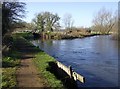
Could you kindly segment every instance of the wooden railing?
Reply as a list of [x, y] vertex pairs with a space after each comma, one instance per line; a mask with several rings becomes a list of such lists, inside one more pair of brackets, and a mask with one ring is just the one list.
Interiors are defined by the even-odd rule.
[[66, 72], [70, 77], [70, 78], [74, 78], [75, 81], [78, 80], [82, 83], [85, 83], [85, 77], [84, 77], [81, 75], [73, 71], [71, 66], [68, 67], [64, 65], [58, 61], [56, 61], [57, 66]]

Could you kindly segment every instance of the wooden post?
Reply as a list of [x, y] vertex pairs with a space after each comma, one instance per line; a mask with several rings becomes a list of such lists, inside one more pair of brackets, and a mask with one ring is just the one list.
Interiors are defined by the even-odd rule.
[[72, 77], [72, 68], [73, 67], [69, 66], [70, 76], [71, 79]]
[[76, 89], [77, 88], [77, 84], [75, 80], [74, 80], [72, 67], [70, 66], [69, 65], [70, 75], [70, 82], [69, 80], [70, 84], [69, 86], [73, 89]]
[[70, 77], [70, 78], [76, 80], [74, 81], [78, 80], [83, 83], [85, 83], [85, 77], [84, 77], [81, 75], [73, 71], [71, 66], [68, 67], [64, 65], [58, 61], [56, 61], [58, 68], [60, 68], [66, 72]]
[[49, 34], [49, 39], [51, 39], [51, 34]]
[[44, 32], [42, 32], [42, 37], [44, 40]]

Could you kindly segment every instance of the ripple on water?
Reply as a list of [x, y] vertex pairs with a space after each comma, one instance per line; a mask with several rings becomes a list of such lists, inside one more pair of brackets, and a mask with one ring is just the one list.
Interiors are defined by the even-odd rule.
[[81, 59], [79, 60], [87, 60], [83, 58]]
[[113, 63], [110, 61], [105, 61], [105, 63], [111, 65]]
[[97, 52], [92, 52], [90, 53], [99, 55], [101, 53]]

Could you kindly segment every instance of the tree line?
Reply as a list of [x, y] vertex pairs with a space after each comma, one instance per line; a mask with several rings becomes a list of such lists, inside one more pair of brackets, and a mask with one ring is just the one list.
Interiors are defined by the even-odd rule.
[[[29, 23], [22, 21], [22, 18], [25, 17], [25, 5], [27, 4], [20, 2], [3, 2], [2, 7], [2, 33], [3, 37], [6, 33], [12, 32], [15, 28], [27, 27], [25, 28], [31, 29], [35, 29], [39, 32], [51, 32], [57, 30], [59, 30], [61, 28], [60, 21], [61, 17], [56, 13], [55, 14], [50, 12], [41, 12], [36, 15], [33, 19], [31, 23]], [[89, 28], [93, 30], [91, 31], [97, 32], [101, 34], [109, 34], [111, 31], [116, 32], [117, 32], [118, 26], [118, 17], [117, 10], [115, 14], [114, 14], [110, 11], [105, 8], [103, 8], [99, 10], [94, 17], [92, 23], [94, 24]], [[74, 21], [71, 14], [65, 14], [62, 20], [64, 25], [65, 29], [70, 30], [73, 28], [74, 28]]]
[[[92, 22], [92, 26], [88, 29], [90, 29], [94, 32], [98, 33], [99, 34], [110, 34], [108, 33], [112, 32], [116, 33], [118, 28], [118, 14], [116, 9], [116, 11], [113, 15], [113, 12], [110, 11], [105, 8], [101, 8], [95, 15], [93, 18]], [[33, 27], [36, 28], [39, 32], [50, 31], [50, 32], [53, 31], [57, 30], [61, 28], [61, 26], [59, 22], [59, 21], [61, 18], [56, 14], [54, 14], [50, 12], [41, 12], [39, 13], [38, 13], [34, 19], [33, 19], [31, 24], [35, 26]], [[72, 30], [77, 27], [74, 26], [74, 21], [71, 14], [65, 14], [62, 20], [65, 28], [65, 30]]]
[[99, 10], [95, 16], [93, 20], [93, 29], [98, 32], [102, 34], [109, 34], [109, 33], [111, 30], [115, 32], [116, 32], [118, 28], [117, 24], [118, 26], [118, 16], [117, 11], [113, 14], [112, 12], [104, 8], [103, 8]]

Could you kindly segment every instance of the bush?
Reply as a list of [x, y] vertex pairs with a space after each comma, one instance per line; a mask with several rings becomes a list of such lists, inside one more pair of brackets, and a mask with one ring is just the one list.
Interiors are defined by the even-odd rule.
[[33, 39], [33, 34], [29, 32], [30, 33], [17, 33], [14, 35], [23, 37], [28, 40], [30, 39]]
[[10, 57], [6, 57], [2, 59], [2, 67], [14, 67], [18, 65], [19, 65], [19, 60], [18, 59], [14, 59]]

